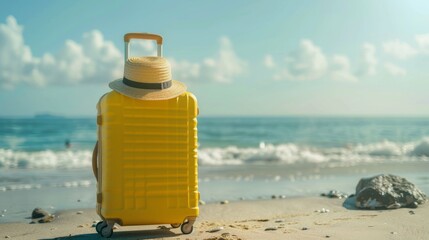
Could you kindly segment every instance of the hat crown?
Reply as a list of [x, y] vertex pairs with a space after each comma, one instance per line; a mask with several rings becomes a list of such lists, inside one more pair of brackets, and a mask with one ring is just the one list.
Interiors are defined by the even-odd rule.
[[171, 66], [167, 59], [160, 57], [147, 56], [145, 57], [134, 57], [128, 58], [125, 64], [124, 73], [124, 77], [128, 79], [136, 82], [147, 83], [159, 83], [171, 80], [172, 78], [171, 70]]

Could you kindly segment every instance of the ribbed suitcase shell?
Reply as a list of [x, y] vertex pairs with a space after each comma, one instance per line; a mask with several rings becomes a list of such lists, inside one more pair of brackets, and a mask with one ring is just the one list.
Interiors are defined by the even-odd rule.
[[197, 158], [197, 120], [198, 110], [196, 98], [193, 94], [187, 92], [173, 99], [152, 101], [133, 99], [113, 91], [101, 97], [97, 107], [100, 114], [97, 120], [98, 125], [99, 151], [98, 173], [99, 177], [97, 189], [97, 213], [105, 219], [113, 219], [122, 225], [130, 225], [182, 223], [187, 216], [197, 217], [199, 213], [198, 203], [199, 199], [198, 185]]

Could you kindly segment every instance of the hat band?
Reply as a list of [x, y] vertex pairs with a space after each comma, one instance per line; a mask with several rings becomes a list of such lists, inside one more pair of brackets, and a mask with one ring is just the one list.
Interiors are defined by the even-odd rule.
[[166, 89], [172, 86], [172, 80], [167, 81], [160, 83], [145, 83], [133, 81], [128, 79], [124, 77], [122, 81], [124, 84], [130, 87], [144, 89], [158, 89], [163, 90], [161, 89]]

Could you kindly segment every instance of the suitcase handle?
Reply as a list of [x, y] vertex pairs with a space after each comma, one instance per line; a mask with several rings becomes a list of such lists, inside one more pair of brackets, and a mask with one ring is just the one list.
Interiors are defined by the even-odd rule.
[[97, 164], [98, 150], [98, 141], [97, 141], [94, 147], [92, 158], [92, 166], [94, 175], [97, 181], [98, 181], [98, 168]]
[[124, 61], [125, 63], [128, 59], [129, 51], [129, 43], [131, 39], [136, 39], [155, 40], [157, 43], [157, 55], [158, 57], [162, 57], [162, 46], [163, 40], [162, 36], [156, 34], [146, 33], [128, 33], [124, 35], [125, 50]]

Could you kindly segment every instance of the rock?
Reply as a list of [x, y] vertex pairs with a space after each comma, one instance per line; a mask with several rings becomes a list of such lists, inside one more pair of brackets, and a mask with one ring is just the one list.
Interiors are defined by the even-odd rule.
[[325, 197], [332, 198], [339, 198], [337, 199], [347, 198], [348, 196], [348, 194], [340, 192], [340, 191], [335, 190], [331, 190], [327, 193], [323, 193], [320, 195]]
[[418, 203], [416, 202], [414, 202], [410, 204], [409, 207], [412, 208], [417, 208], [418, 207]]
[[308, 230], [308, 228], [306, 227], [304, 227], [300, 230]]
[[40, 208], [35, 208], [32, 213], [32, 217], [30, 218], [35, 219], [45, 217], [51, 215], [48, 212]]
[[221, 201], [220, 204], [228, 204], [230, 202], [227, 200], [223, 200], [225, 201]]
[[276, 199], [278, 197], [276, 195], [272, 195], [271, 197], [272, 199]]
[[322, 208], [321, 210], [317, 210], [314, 212], [323, 213], [328, 213], [331, 211], [328, 209]]
[[415, 212], [411, 210], [410, 209], [409, 214], [414, 215], [415, 213]]
[[209, 230], [206, 232], [212, 233], [220, 231], [224, 229], [224, 227], [220, 226], [221, 227], [216, 227]]
[[413, 184], [404, 178], [393, 175], [383, 175], [385, 174], [367, 178], [362, 178], [357, 185], [356, 190], [356, 199], [355, 204], [357, 208], [370, 209], [382, 208], [393, 209], [403, 207], [415, 207], [426, 202], [427, 196]]
[[32, 215], [31, 217], [33, 221], [30, 223], [35, 223], [36, 221], [40, 223], [45, 223], [50, 222], [54, 220], [54, 215], [52, 215], [48, 212], [40, 208], [35, 208], [32, 213]]
[[207, 203], [205, 201], [201, 200], [199, 200], [199, 205], [205, 205]]
[[267, 229], [266, 227], [264, 231], [275, 231], [279, 228], [275, 227], [268, 227]]
[[83, 214], [83, 211], [77, 211], [76, 214]]
[[10, 236], [6, 235], [5, 238], [10, 238]]

